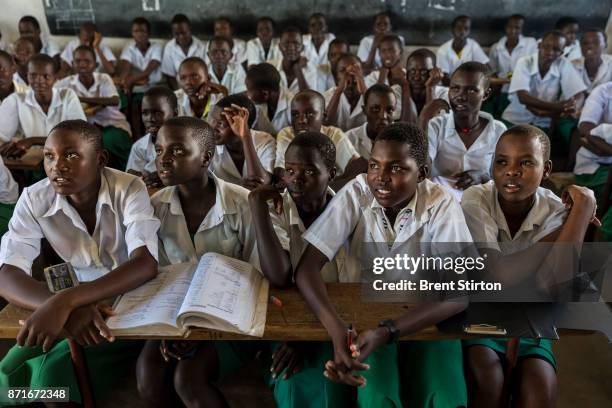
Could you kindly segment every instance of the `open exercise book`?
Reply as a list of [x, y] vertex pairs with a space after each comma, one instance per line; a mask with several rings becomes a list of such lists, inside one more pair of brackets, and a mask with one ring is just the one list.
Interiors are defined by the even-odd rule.
[[205, 253], [197, 265], [193, 263], [182, 263], [160, 268], [158, 276], [140, 287], [121, 296], [114, 306], [115, 315], [108, 319], [107, 324], [114, 335], [131, 336], [187, 336], [191, 327], [198, 327], [262, 337], [264, 332], [268, 299], [268, 281], [254, 268], [248, 263], [215, 253]]

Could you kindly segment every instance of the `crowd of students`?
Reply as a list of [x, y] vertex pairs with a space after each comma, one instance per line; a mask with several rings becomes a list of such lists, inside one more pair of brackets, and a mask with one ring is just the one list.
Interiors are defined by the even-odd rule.
[[[0, 162], [0, 295], [10, 303], [32, 310], [13, 347], [0, 363], [1, 387], [69, 386], [72, 402], [81, 398], [71, 364], [66, 336], [84, 345], [96, 397], [104, 394], [136, 358], [139, 395], [152, 406], [227, 406], [227, 402], [215, 384], [261, 351], [271, 366], [268, 380], [279, 407], [335, 407], [356, 404], [366, 407], [498, 407], [503, 396], [505, 340], [401, 342], [398, 338], [417, 332], [464, 310], [467, 304], [458, 300], [422, 304], [403, 316], [381, 316], [380, 326], [364, 328], [348, 343], [346, 323], [327, 294], [325, 282], [360, 282], [368, 270], [361, 255], [364, 245], [373, 241], [420, 255], [419, 242], [478, 242], [490, 268], [507, 268], [538, 242], [581, 243], [601, 203], [612, 157], [612, 58], [605, 53], [606, 35], [599, 29], [581, 30], [574, 18], [564, 18], [538, 40], [522, 35], [524, 16], [514, 15], [507, 19], [504, 36], [486, 53], [470, 35], [471, 18], [461, 15], [452, 22], [452, 38], [436, 50], [416, 49], [401, 64], [406, 39], [394, 34], [389, 13], [375, 15], [372, 34], [363, 38], [355, 56], [347, 43], [331, 34], [324, 15], [316, 12], [308, 19], [308, 35], [291, 26], [276, 32], [275, 22], [266, 16], [257, 20], [257, 37], [247, 42], [234, 37], [230, 19], [216, 18], [213, 38], [206, 42], [193, 36], [189, 19], [181, 14], [171, 18], [172, 39], [163, 46], [149, 40], [151, 26], [145, 18], [134, 18], [131, 39], [117, 60], [91, 22], [81, 25], [78, 37], [62, 50], [41, 36], [40, 24], [30, 15], [19, 20], [20, 37], [9, 52], [0, 50], [0, 152], [3, 158], [18, 158], [34, 146], [43, 146], [44, 172], [30, 172], [21, 196], [10, 171]], [[331, 337], [329, 342], [148, 341], [144, 343], [115, 340], [103, 321], [112, 311], [102, 302], [137, 287], [156, 276], [158, 266], [196, 261], [206, 252], [215, 252], [253, 263], [276, 288], [295, 285]], [[513, 398], [516, 406], [555, 406], [556, 397], [556, 364], [550, 341], [521, 340]], [[32, 268], [44, 238], [61, 259], [74, 265], [82, 284], [54, 295], [32, 277]], [[562, 199], [540, 185], [553, 171], [552, 157], [564, 167], [574, 166], [576, 185], [569, 185]], [[122, 112], [124, 105], [138, 106], [145, 135], [133, 141], [132, 131], [140, 126]], [[612, 214], [605, 214], [602, 228], [604, 240], [612, 236]], [[508, 241], [515, 244], [511, 253], [501, 249]], [[149, 199], [148, 189], [160, 189]]]

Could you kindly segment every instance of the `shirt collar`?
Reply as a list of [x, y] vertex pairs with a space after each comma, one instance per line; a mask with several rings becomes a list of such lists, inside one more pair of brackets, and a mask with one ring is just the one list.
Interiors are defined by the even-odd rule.
[[[43, 112], [38, 102], [35, 97], [34, 90], [30, 88], [25, 92], [25, 103], [33, 107], [37, 108]], [[47, 113], [47, 115], [53, 111], [60, 103], [60, 99], [58, 95], [59, 90], [56, 88], [52, 88], [52, 99], [49, 107]]]
[[[297, 206], [291, 196], [288, 190], [286, 188], [283, 194], [285, 197], [285, 202], [288, 203], [288, 208], [284, 208], [283, 211], [288, 211], [289, 221], [289, 225], [295, 225], [303, 232], [306, 230], [298, 212]], [[332, 197], [336, 194], [328, 185], [326, 192], [327, 195], [331, 195]]]
[[540, 210], [542, 203], [540, 195], [540, 188], [536, 191], [534, 203], [519, 229], [513, 237], [511, 236], [507, 222], [507, 221], [499, 203], [498, 192], [493, 181], [489, 181], [492, 183], [492, 190], [494, 198], [494, 203], [496, 218], [500, 223], [499, 228], [507, 233], [508, 237], [511, 237], [512, 240], [516, 240], [520, 236], [522, 232], [532, 231], [540, 227], [545, 222], [548, 215], [546, 212]]
[[[560, 62], [560, 58], [564, 57], [560, 57], [552, 63], [547, 73], [542, 79], [550, 76], [555, 77], [560, 77], [559, 66]], [[540, 75], [539, 69], [539, 65], [538, 60], [539, 60], [538, 51], [532, 55], [531, 61], [530, 72], [531, 75]]]

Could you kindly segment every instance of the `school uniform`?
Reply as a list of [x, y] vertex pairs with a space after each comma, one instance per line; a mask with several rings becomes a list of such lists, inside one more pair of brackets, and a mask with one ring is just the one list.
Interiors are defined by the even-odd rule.
[[364, 159], [369, 160], [373, 144], [373, 140], [368, 136], [367, 131], [367, 122], [361, 125], [351, 129], [346, 132], [346, 136], [361, 157], [366, 158]]
[[[247, 164], [245, 159], [242, 170], [238, 170], [229, 152], [224, 145], [217, 145], [215, 153], [211, 161], [209, 168], [217, 177], [227, 182], [242, 185], [243, 178], [247, 175]], [[275, 160], [276, 146], [276, 141], [270, 134], [255, 130], [251, 130], [251, 136], [258, 159], [266, 172], [272, 173]]]
[[[163, 48], [161, 44], [156, 42], [150, 42], [148, 47], [144, 54], [142, 52], [136, 45], [135, 40], [130, 40], [121, 52], [120, 59], [128, 62], [135, 68], [141, 71], [144, 71], [152, 61], [162, 62], [162, 54]], [[163, 80], [162, 77], [161, 65], [153, 71], [151, 73], [148, 77], [146, 85], [138, 85], [133, 87], [133, 93], [143, 93], [151, 87]]]
[[[42, 237], [48, 240], [57, 254], [65, 261], [72, 263], [79, 281], [88, 282], [99, 278], [128, 261], [131, 253], [137, 248], [144, 247], [157, 260], [158, 249], [157, 234], [160, 224], [153, 211], [144, 183], [138, 177], [105, 167], [101, 173], [101, 183], [96, 206], [96, 226], [93, 233], [89, 233], [80, 216], [65, 196], [56, 193], [49, 179], [45, 179], [25, 189], [19, 199], [9, 226], [9, 232], [4, 236], [0, 245], [0, 264], [10, 264], [30, 275], [33, 261], [40, 254]], [[0, 384], [4, 387], [70, 387], [70, 401], [80, 402], [81, 396], [72, 365], [67, 340], [59, 340], [48, 353], [43, 353], [42, 347], [13, 347], [0, 363]], [[94, 393], [99, 399], [104, 391], [110, 391], [120, 377], [121, 372], [131, 367], [131, 358], [138, 354], [141, 344], [137, 342], [118, 341], [84, 349]]]
[[602, 54], [602, 62], [597, 71], [595, 78], [592, 80], [590, 79], [584, 64], [584, 58], [580, 58], [572, 61], [573, 66], [578, 72], [584, 83], [587, 87], [587, 93], [589, 93], [596, 87], [607, 82], [612, 81], [612, 55], [608, 54]]
[[519, 101], [517, 92], [523, 90], [528, 92], [532, 96], [545, 101], [554, 102], [567, 99], [588, 89], [571, 63], [563, 57], [558, 58], [551, 66], [543, 78], [540, 75], [538, 63], [538, 52], [528, 56], [520, 58], [516, 64], [508, 91], [510, 103], [502, 115], [502, 119], [513, 124], [526, 123], [545, 128], [550, 128], [550, 118], [536, 116], [532, 113]]
[[[530, 55], [536, 52], [538, 47], [536, 38], [531, 37], [527, 37], [520, 34], [518, 42], [510, 54], [506, 46], [507, 40], [507, 36], [503, 36], [500, 40], [491, 46], [489, 53], [489, 65], [493, 73], [494, 73], [500, 78], [510, 78], [519, 59], [522, 57]], [[507, 93], [510, 84], [504, 84], [502, 88], [502, 93]]]
[[[362, 38], [359, 45], [357, 53], [358, 58], [363, 62], [367, 61], [369, 54], [374, 42], [374, 35], [369, 35]], [[381, 68], [382, 64], [380, 57], [380, 54], [379, 50], [376, 50], [374, 61], [374, 64], [373, 68], [376, 69]], [[406, 44], [402, 35], [397, 35], [400, 39], [402, 44]]]
[[438, 48], [437, 53], [436, 65], [446, 74], [451, 75], [462, 63], [470, 61], [474, 61], [486, 64], [489, 62], [489, 58], [475, 40], [468, 38], [464, 47], [458, 55], [452, 47], [453, 39], [449, 40]]
[[13, 80], [14, 92], [23, 93], [27, 91], [30, 87], [28, 83], [20, 76], [18, 72], [13, 73]]
[[[344, 133], [338, 128], [331, 126], [322, 126], [320, 132], [329, 137], [336, 147], [336, 169], [338, 174], [342, 174], [345, 170], [349, 162], [354, 158], [358, 158], [359, 154], [355, 149]], [[296, 136], [292, 127], [288, 126], [279, 132], [277, 136], [277, 148], [276, 153], [275, 168], [285, 168], [285, 154], [288, 147], [291, 142]]]
[[246, 42], [244, 40], [237, 38], [232, 38], [233, 44], [232, 53], [233, 55], [229, 63], [237, 64], [241, 64], [247, 60], [246, 46]]
[[309, 62], [317, 66], [328, 63], [328, 52], [330, 43], [336, 38], [334, 34], [330, 33], [326, 33], [325, 38], [318, 50], [316, 48], [312, 40], [312, 34], [307, 34], [303, 35], [303, 42], [304, 48], [302, 54], [307, 58]]
[[577, 39], [571, 44], [567, 45], [564, 47], [563, 56], [569, 60], [571, 61], [577, 59], [581, 58], [583, 57], [581, 47], [578, 39]]
[[[373, 71], [364, 78], [364, 81], [367, 89], [376, 84], [379, 82], [380, 74], [380, 69], [378, 69]], [[390, 86], [389, 78], [388, 76], [384, 83], [386, 85]], [[401, 89], [399, 85], [394, 85], [398, 89], [400, 94], [401, 94]], [[406, 71], [403, 67], [402, 71], [405, 77]]]
[[162, 73], [171, 77], [178, 78], [179, 67], [183, 60], [189, 57], [199, 57], [206, 61], [207, 47], [208, 49], [207, 43], [200, 40], [192, 35], [192, 42], [188, 49], [187, 54], [184, 53], [181, 47], [177, 44], [175, 39], [170, 40], [164, 47], [161, 68]]
[[[130, 151], [132, 143], [131, 136], [131, 129], [130, 125], [127, 121], [124, 114], [119, 111], [119, 104], [116, 106], [106, 106], [100, 109], [91, 116], [87, 118], [88, 122], [102, 127], [103, 137], [103, 146], [111, 154], [111, 160], [109, 166], [120, 170], [124, 170]], [[54, 87], [58, 89], [65, 88], [71, 89], [80, 97], [104, 98], [119, 97], [116, 87], [112, 79], [108, 74], [95, 72], [93, 74], [94, 82], [91, 87], [87, 88], [79, 79], [78, 74], [69, 76], [57, 82]]]
[[[178, 112], [178, 116], [189, 116], [194, 117], [195, 115], [191, 107], [190, 101], [188, 95], [181, 89], [174, 91], [177, 98]], [[212, 109], [219, 100], [222, 99], [222, 95], [214, 93], [209, 95], [207, 101], [202, 117], [198, 118], [206, 121]]]
[[[303, 239], [315, 247], [331, 261], [342, 247], [346, 250], [343, 270], [339, 274], [339, 282], [360, 282], [372, 276], [370, 260], [367, 253], [374, 251], [376, 255], [393, 256], [394, 253], [426, 255], [432, 251], [424, 248], [422, 242], [450, 243], [471, 242], [471, 237], [459, 204], [441, 187], [427, 180], [418, 183], [414, 198], [398, 214], [394, 224], [390, 225], [383, 208], [376, 200], [368, 184], [366, 174], [360, 174], [337, 193], [326, 209], [303, 235]], [[414, 406], [429, 406], [442, 407], [467, 406], [467, 394], [463, 377], [463, 368], [460, 341], [430, 341], [426, 342], [411, 342], [403, 345], [408, 356], [405, 366], [410, 370], [410, 384], [404, 384]], [[394, 402], [396, 406], [402, 406], [399, 400], [398, 360], [388, 360], [379, 365], [379, 356], [372, 356], [365, 361], [371, 365], [371, 369], [363, 373], [369, 385], [363, 389], [358, 389], [358, 399], [365, 393], [370, 394], [371, 406], [381, 406], [383, 398]], [[394, 356], [396, 345], [390, 345], [379, 349], [380, 354]], [[380, 277], [386, 280], [402, 279], [401, 273], [386, 273]]]
[[246, 91], [246, 86], [245, 82], [246, 78], [246, 74], [242, 66], [237, 63], [229, 63], [227, 66], [222, 78], [218, 78], [214, 70], [212, 65], [208, 65], [208, 73], [212, 82], [222, 85], [228, 89], [229, 95], [241, 93]]
[[271, 41], [270, 47], [267, 53], [264, 48], [261, 41], [257, 36], [246, 43], [246, 57], [248, 66], [276, 60], [282, 59], [282, 55], [280, 51], [279, 44], [280, 40], [274, 37]]
[[335, 78], [334, 78], [331, 67], [329, 63], [325, 64], [318, 65], [317, 71], [317, 75], [319, 86], [323, 88], [328, 90], [336, 86]]
[[454, 116], [452, 111], [433, 118], [429, 121], [427, 133], [428, 139], [428, 151], [431, 162], [431, 175], [434, 182], [441, 184], [448, 188], [456, 198], [460, 199], [463, 191], [455, 188], [453, 176], [458, 173], [468, 171], [474, 180], [489, 180], [492, 161], [498, 139], [507, 128], [503, 123], [494, 119], [490, 114], [481, 111], [478, 116], [488, 121], [485, 127], [470, 147], [466, 147], [455, 128]]
[[[336, 126], [343, 130], [347, 130], [359, 126], [364, 123], [367, 119], [362, 109], [364, 103], [362, 94], [355, 106], [351, 109], [350, 103], [344, 93], [342, 93], [339, 100], [337, 112], [335, 118], [328, 117], [334, 124]], [[330, 102], [337, 88], [334, 86], [323, 93], [325, 100], [325, 106], [329, 107]]]
[[35, 99], [34, 91], [30, 89], [24, 93], [14, 93], [5, 99], [0, 106], [0, 140], [6, 142], [14, 138], [43, 137], [47, 136], [53, 127], [64, 120], [73, 119], [87, 120], [77, 96], [73, 90], [66, 88], [54, 89], [51, 102], [46, 114]]
[[290, 107], [294, 94], [282, 87], [281, 87], [276, 109], [272, 118], [269, 118], [267, 104], [256, 104], [257, 118], [254, 127], [257, 130], [263, 131], [275, 136], [284, 128], [290, 125]]
[[[309, 61], [302, 69], [303, 75], [309, 89], [315, 90], [319, 92], [323, 92], [327, 89], [321, 89], [321, 85], [318, 80], [317, 73], [317, 67]], [[297, 78], [294, 79], [290, 85], [287, 81], [287, 77], [285, 72], [282, 68], [282, 64], [283, 58], [277, 60], [267, 61], [277, 69], [281, 77], [280, 86], [290, 92], [294, 94], [298, 93], [300, 91]]]
[[[81, 45], [82, 45], [78, 37], [77, 39], [71, 40], [66, 46], [60, 55], [61, 59], [65, 62], [72, 68], [73, 62], [73, 54], [75, 49]], [[100, 48], [103, 54], [107, 61], [111, 62], [115, 62], [116, 58], [111, 50], [107, 45], [101, 44]], [[97, 65], [96, 70], [98, 72], [102, 72], [104, 68], [103, 67], [97, 51], [94, 50], [96, 55], [96, 61]]]
[[[461, 204], [467, 224], [477, 246], [499, 251], [506, 255], [525, 250], [562, 226], [568, 214], [562, 201], [550, 190], [540, 187], [536, 190], [534, 203], [518, 231], [512, 236], [509, 229], [506, 218], [499, 203], [498, 194], [494, 181], [492, 180], [484, 184], [472, 186], [465, 191]], [[519, 357], [536, 356], [542, 358], [556, 368], [556, 362], [553, 354], [550, 340], [521, 339], [518, 353]], [[486, 346], [501, 354], [505, 354], [506, 350], [507, 339], [476, 339], [463, 342], [465, 346], [481, 345]]]
[[126, 171], [132, 170], [141, 173], [145, 172], [150, 173], [155, 173], [157, 170], [155, 162], [156, 158], [156, 153], [154, 144], [150, 133], [147, 133], [135, 142], [132, 146], [126, 167]]
[[54, 40], [47, 38], [41, 37], [41, 42], [42, 46], [39, 52], [41, 54], [45, 54], [51, 57], [55, 57], [56, 55], [60, 54], [61, 50], [61, 49], [58, 43], [57, 44]]
[[15, 205], [19, 196], [18, 187], [17, 183], [15, 182], [9, 169], [5, 165], [1, 156], [0, 159], [0, 238], [8, 229], [8, 224], [13, 212]]

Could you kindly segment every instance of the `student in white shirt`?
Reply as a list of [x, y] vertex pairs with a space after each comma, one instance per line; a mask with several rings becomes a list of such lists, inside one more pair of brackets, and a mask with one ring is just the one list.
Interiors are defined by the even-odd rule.
[[345, 131], [364, 124], [366, 119], [362, 109], [364, 104], [363, 97], [367, 89], [364, 78], [360, 60], [355, 56], [351, 54], [344, 54], [338, 59], [334, 73], [337, 85], [327, 90], [323, 95], [325, 99], [326, 109], [326, 115], [325, 124], [335, 126]]
[[280, 59], [282, 58], [279, 47], [279, 39], [274, 37], [276, 24], [272, 18], [268, 17], [260, 17], [256, 23], [256, 37], [248, 41], [246, 45], [246, 53], [247, 65], [249, 66]]
[[284, 160], [287, 147], [297, 134], [309, 131], [313, 131], [323, 133], [331, 139], [336, 148], [336, 156], [337, 174], [343, 175], [332, 182], [332, 187], [336, 192], [347, 182], [357, 175], [365, 170], [365, 160], [361, 158], [358, 153], [342, 131], [335, 127], [322, 125], [325, 113], [325, 102], [323, 96], [316, 91], [308, 90], [297, 94], [291, 102], [291, 126], [285, 128], [278, 133], [275, 167], [275, 175], [279, 178], [281, 177], [285, 166]]
[[210, 80], [207, 66], [203, 59], [196, 57], [188, 57], [180, 64], [178, 74], [179, 82], [181, 88], [175, 92], [178, 104], [178, 116], [191, 116], [206, 120], [208, 117], [217, 100], [228, 95], [228, 91], [224, 86], [215, 83]]
[[218, 101], [213, 110], [211, 124], [214, 129], [216, 148], [209, 169], [220, 179], [252, 189], [258, 185], [270, 183], [275, 159], [276, 147], [275, 139], [267, 133], [252, 129], [256, 115], [255, 105], [246, 95], [231, 95]]
[[266, 132], [274, 136], [282, 129], [290, 124], [290, 106], [293, 95], [280, 85], [281, 78], [279, 72], [271, 65], [267, 63], [253, 65], [248, 68], [245, 81], [249, 98], [256, 104], [257, 114], [257, 119], [255, 125], [255, 129]]
[[507, 129], [503, 123], [494, 119], [490, 114], [481, 111], [482, 102], [489, 96], [488, 66], [472, 61], [460, 65], [451, 76], [449, 91], [449, 100], [452, 112], [429, 120], [427, 135], [429, 142], [429, 156], [431, 160], [431, 175], [433, 181], [448, 187], [455, 197], [459, 200], [464, 190], [473, 185], [490, 181], [490, 168], [495, 146], [499, 137]]
[[42, 39], [40, 25], [37, 19], [31, 15], [27, 15], [20, 18], [18, 25], [18, 29], [20, 37], [25, 37], [30, 38], [33, 40], [35, 47], [35, 52], [45, 54], [55, 58], [60, 52], [60, 47], [56, 42], [50, 39]]
[[[460, 342], [456, 341], [428, 342], [410, 342], [401, 345], [408, 356], [406, 362], [398, 363], [396, 343], [400, 336], [417, 332], [463, 310], [467, 304], [461, 301], [427, 303], [407, 314], [387, 320], [378, 327], [363, 328], [352, 345], [347, 340], [347, 323], [339, 315], [328, 296], [320, 271], [321, 267], [335, 256], [341, 248], [347, 249], [344, 267], [339, 276], [339, 282], [361, 282], [372, 278], [372, 265], [367, 254], [379, 254], [382, 250], [375, 251], [374, 243], [385, 244], [384, 257], [397, 253], [429, 256], [432, 251], [423, 249], [421, 242], [454, 243], [472, 241], [459, 205], [444, 189], [427, 180], [427, 143], [423, 132], [414, 125], [399, 123], [390, 125], [376, 138], [369, 163], [368, 172], [358, 176], [336, 194], [325, 210], [301, 237], [309, 243], [296, 269], [296, 284], [302, 295], [323, 324], [332, 339], [334, 358], [326, 364], [326, 377], [357, 387], [365, 384], [372, 402], [367, 406], [383, 406], [392, 403], [399, 407], [399, 389], [405, 390], [414, 406], [426, 406], [430, 400], [446, 407], [467, 406]], [[411, 382], [400, 384], [399, 367], [409, 366]], [[386, 273], [378, 276], [385, 281], [395, 281], [403, 277], [397, 273]], [[370, 366], [364, 371], [363, 363]], [[366, 396], [359, 392], [358, 399]], [[380, 316], [382, 320], [393, 316]], [[435, 353], [442, 353], [437, 359]]]
[[18, 86], [14, 82], [13, 76], [16, 72], [16, 68], [13, 57], [5, 51], [0, 50], [0, 104], [5, 99], [11, 94], [17, 91]]
[[[229, 63], [241, 65], [247, 61], [247, 51], [246, 42], [239, 38], [234, 37], [234, 33], [233, 26], [230, 19], [225, 16], [217, 17], [214, 21], [214, 37], [225, 37], [231, 41], [231, 50], [232, 56]], [[205, 61], [209, 63], [210, 59]]]
[[[373, 34], [365, 37], [361, 40], [358, 48], [357, 55], [363, 63], [364, 71], [366, 74], [382, 66], [379, 50], [379, 44], [382, 38], [387, 35], [392, 33], [392, 27], [391, 16], [389, 12], [381, 12], [376, 15], [374, 19]], [[405, 40], [400, 36], [402, 44]]]
[[54, 86], [59, 89], [64, 88], [72, 89], [77, 95], [84, 108], [88, 121], [101, 127], [103, 134], [103, 146], [109, 153], [108, 166], [120, 170], [125, 170], [132, 143], [130, 126], [123, 113], [119, 111], [120, 100], [119, 95], [112, 79], [108, 74], [95, 72], [96, 63], [94, 50], [90, 46], [82, 45], [74, 50], [73, 70], [76, 74], [67, 77], [57, 82]]
[[0, 239], [8, 229], [9, 222], [14, 210], [19, 195], [18, 186], [13, 177], [9, 169], [5, 165], [1, 156], [0, 159]]
[[328, 90], [337, 85], [334, 77], [334, 73], [336, 70], [336, 66], [339, 59], [342, 55], [350, 53], [350, 48], [347, 42], [338, 38], [336, 38], [329, 43], [327, 55], [327, 63], [319, 65], [317, 69], [317, 79], [318, 83], [317, 87], [323, 89]]
[[73, 53], [76, 48], [81, 45], [87, 45], [93, 48], [96, 54], [97, 71], [106, 73], [112, 76], [115, 72], [116, 57], [108, 46], [102, 44], [102, 36], [97, 30], [96, 25], [92, 22], [85, 22], [80, 26], [78, 38], [70, 41], [66, 46], [60, 55], [61, 59], [62, 73], [61, 77], [71, 73], [71, 68], [74, 57]]
[[192, 57], [198, 57], [204, 60], [206, 59], [207, 44], [192, 36], [190, 19], [183, 14], [177, 14], [172, 18], [171, 27], [173, 39], [165, 44], [161, 66], [161, 70], [166, 80], [172, 89], [178, 89], [178, 75], [179, 67], [185, 58]]
[[220, 37], [216, 36], [208, 42], [208, 58], [210, 62], [208, 66], [208, 71], [210, 79], [213, 83], [217, 83], [222, 85], [228, 90], [228, 94], [237, 94], [246, 91], [245, 79], [246, 77], [245, 71], [240, 63], [235, 63], [229, 62], [233, 59], [232, 46], [232, 40], [227, 37]]
[[36, 54], [34, 43], [31, 38], [21, 37], [16, 40], [13, 46], [13, 56], [15, 63], [16, 71], [13, 77], [17, 92], [24, 92], [28, 90], [29, 86], [27, 77], [28, 73], [28, 63], [32, 57]]
[[389, 34], [383, 37], [379, 42], [378, 48], [382, 64], [380, 68], [371, 72], [365, 79], [366, 86], [369, 87], [376, 83], [382, 83], [390, 85], [398, 84], [405, 79], [406, 73], [401, 64], [401, 59], [404, 46], [401, 38], [397, 35]]
[[44, 145], [47, 135], [53, 127], [64, 120], [73, 119], [87, 119], [75, 92], [70, 89], [54, 89], [53, 86], [56, 82], [55, 71], [55, 65], [52, 58], [44, 54], [36, 54], [29, 62], [28, 78], [32, 88], [24, 93], [13, 93], [0, 104], [0, 141], [7, 142], [2, 148], [6, 156], [19, 156], [29, 149], [32, 145]]
[[125, 92], [142, 93], [162, 80], [161, 64], [163, 47], [160, 43], [149, 41], [151, 28], [149, 20], [139, 17], [132, 20], [131, 31], [132, 39], [126, 44], [121, 53], [119, 62], [117, 66], [117, 71], [118, 75], [121, 79], [121, 86]]
[[587, 95], [596, 87], [601, 84], [612, 81], [612, 55], [605, 53], [607, 47], [606, 36], [603, 31], [596, 29], [591, 29], [583, 32], [580, 42], [583, 57], [571, 61], [587, 87]]
[[478, 43], [469, 37], [471, 30], [471, 20], [469, 16], [461, 15], [454, 19], [451, 26], [453, 35], [453, 38], [440, 46], [437, 51], [437, 65], [445, 75], [443, 83], [447, 84], [451, 75], [458, 66], [465, 62], [474, 61], [487, 64], [489, 59]]
[[580, 44], [578, 40], [579, 28], [579, 24], [578, 20], [570, 16], [559, 17], [555, 25], [554, 29], [559, 31], [566, 37], [566, 43], [562, 55], [571, 61], [582, 57], [582, 54]]
[[328, 32], [328, 27], [325, 15], [322, 13], [314, 13], [309, 17], [308, 24], [308, 34], [303, 35], [304, 48], [303, 53], [309, 63], [313, 64], [317, 67], [328, 62], [328, 51], [330, 42], [335, 39], [335, 35]]
[[[101, 399], [132, 366], [131, 360], [141, 347], [138, 343], [116, 341], [103, 320], [111, 309], [104, 302], [139, 286], [156, 276], [158, 251], [157, 232], [161, 223], [155, 216], [144, 184], [135, 176], [106, 167], [106, 153], [102, 147], [102, 135], [98, 128], [82, 120], [69, 120], [58, 124], [49, 134], [44, 149], [47, 178], [25, 189], [17, 203], [9, 228], [0, 245], [0, 295], [12, 304], [32, 310], [17, 337], [17, 344], [0, 363], [0, 383], [30, 387], [35, 385], [45, 387], [56, 386], [60, 378], [62, 386], [69, 388], [70, 402], [82, 403], [78, 380], [73, 369], [68, 340], [59, 338], [63, 330], [76, 342], [87, 347], [83, 350], [90, 369], [92, 391]], [[71, 264], [81, 284], [54, 294], [32, 276], [32, 263], [40, 255], [42, 238], [47, 240], [62, 260]]]
[[281, 87], [283, 87], [293, 94], [306, 89], [313, 89], [318, 90], [317, 71], [316, 66], [300, 55], [304, 49], [301, 31], [296, 27], [290, 27], [283, 30], [280, 37], [279, 47], [282, 55], [282, 59], [269, 62], [279, 71], [281, 78]]

